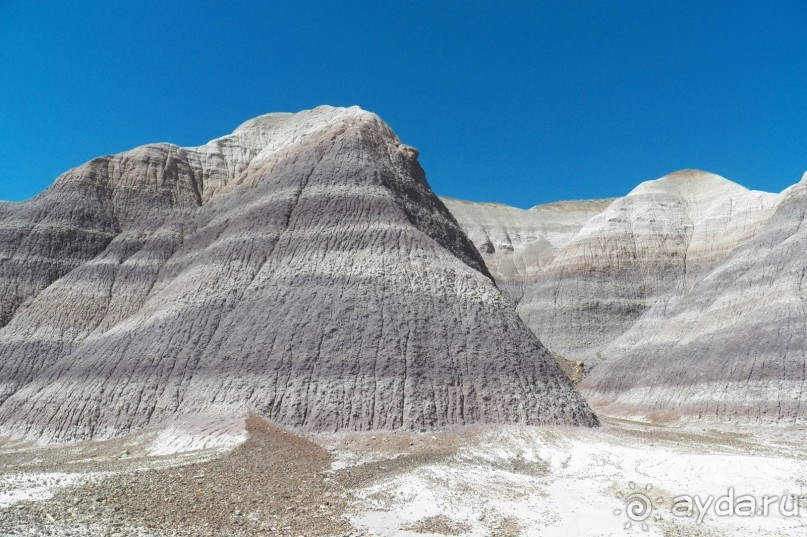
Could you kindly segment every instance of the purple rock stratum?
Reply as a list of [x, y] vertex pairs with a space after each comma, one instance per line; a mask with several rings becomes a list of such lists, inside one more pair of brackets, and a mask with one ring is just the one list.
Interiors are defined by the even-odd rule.
[[596, 425], [597, 419], [553, 359], [495, 286], [480, 255], [427, 183], [414, 149], [403, 144], [379, 117], [356, 108], [321, 108], [296, 114], [271, 114], [246, 122], [232, 134], [192, 149], [161, 143], [94, 160], [60, 176], [52, 187], [29, 201], [0, 205], [0, 433], [40, 440], [71, 440], [114, 436], [184, 415], [245, 415], [251, 411], [285, 425], [314, 430], [415, 429], [477, 422]]

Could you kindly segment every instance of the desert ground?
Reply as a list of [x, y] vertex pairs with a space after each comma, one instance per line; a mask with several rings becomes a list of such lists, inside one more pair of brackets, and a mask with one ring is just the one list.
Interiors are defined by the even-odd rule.
[[[0, 447], [0, 535], [107, 536], [425, 536], [432, 535], [495, 536], [577, 536], [656, 535], [660, 536], [807, 535], [807, 432], [800, 426], [698, 423], [676, 426], [604, 418], [600, 428], [500, 426], [470, 426], [423, 432], [382, 432], [297, 435], [252, 416], [244, 420], [189, 419], [160, 430], [148, 430], [114, 440], [45, 446], [6, 440]], [[758, 512], [716, 511], [713, 501], [728, 497], [731, 488], [736, 499], [753, 497]], [[697, 496], [706, 509], [673, 513], [674, 498]], [[786, 497], [784, 505], [777, 499], [763, 515], [763, 497]], [[630, 504], [648, 499], [651, 507]]]

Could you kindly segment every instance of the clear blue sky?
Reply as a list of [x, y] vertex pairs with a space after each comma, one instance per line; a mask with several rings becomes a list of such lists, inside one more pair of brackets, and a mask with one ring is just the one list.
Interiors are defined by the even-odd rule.
[[62, 172], [95, 157], [158, 140], [193, 146], [230, 132], [242, 121], [269, 111], [297, 111], [321, 104], [358, 105], [381, 115], [406, 143], [418, 147], [430, 182], [438, 194], [476, 200], [499, 201], [522, 207], [555, 200], [623, 195], [639, 182], [685, 167], [713, 171], [751, 188], [778, 191], [798, 180], [807, 168], [807, 9], [802, 2], [673, 1], [441, 2], [285, 2], [161, 1], [49, 2], [0, 0], [0, 199], [22, 199], [40, 192]]

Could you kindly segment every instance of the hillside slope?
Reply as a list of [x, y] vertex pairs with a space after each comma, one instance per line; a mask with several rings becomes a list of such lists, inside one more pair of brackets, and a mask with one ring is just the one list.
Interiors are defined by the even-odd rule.
[[403, 144], [377, 116], [360, 110], [323, 107], [305, 113], [264, 115], [241, 126], [231, 135], [194, 149], [158, 144], [95, 160], [60, 177], [54, 186], [33, 200], [3, 207], [0, 229], [5, 325], [0, 332], [0, 432], [47, 440], [83, 439], [115, 435], [182, 415], [257, 413], [285, 425], [318, 430], [431, 427], [476, 422], [596, 424], [596, 418], [548, 353], [494, 286], [481, 258], [427, 184], [415, 150]]
[[803, 180], [779, 196], [774, 213], [754, 236], [695, 284], [688, 293], [657, 303], [628, 331], [604, 350], [612, 358], [593, 371], [583, 384], [586, 393], [606, 412], [621, 415], [638, 415], [657, 419], [696, 418], [729, 420], [749, 418], [794, 421], [803, 421], [807, 415], [807, 340], [804, 335], [807, 324], [804, 253], [807, 248], [807, 183]]

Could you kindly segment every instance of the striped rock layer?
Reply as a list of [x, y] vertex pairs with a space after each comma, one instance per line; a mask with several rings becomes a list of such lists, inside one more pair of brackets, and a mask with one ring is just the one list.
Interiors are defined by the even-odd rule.
[[[592, 373], [578, 386], [594, 407], [603, 414], [669, 419], [685, 418], [802, 420], [806, 416], [804, 398], [806, 357], [803, 276], [805, 270], [803, 216], [805, 204], [804, 181], [778, 195], [752, 191], [713, 174], [688, 170], [643, 183], [590, 218], [542, 259], [492, 251], [489, 256], [517, 256], [506, 263], [525, 266], [520, 275], [490, 270], [503, 289], [517, 279], [520, 288], [518, 312], [549, 349], [572, 360], [584, 360]], [[468, 213], [449, 205], [471, 238], [480, 237], [479, 229], [490, 231], [491, 214], [467, 220]], [[509, 234], [521, 230], [528, 222], [514, 209], [511, 223], [501, 218], [494, 232]], [[549, 226], [557, 218], [528, 223], [532, 227]], [[485, 256], [485, 243], [475, 239], [475, 244]], [[492, 268], [505, 262], [486, 260]], [[572, 222], [580, 213], [575, 211], [567, 219]]]
[[802, 423], [807, 420], [807, 268], [807, 182], [803, 181], [776, 197], [773, 208], [753, 235], [713, 269], [692, 282], [687, 292], [664, 299], [653, 305], [628, 331], [605, 348], [603, 354], [610, 358], [583, 382], [584, 392], [605, 412], [618, 415], [634, 415], [657, 420], [675, 419], [683, 417], [711, 420], [759, 420]]
[[588, 221], [525, 292], [518, 312], [549, 348], [566, 356], [595, 364], [611, 357], [604, 352], [605, 347], [625, 332], [657, 302], [689, 291], [694, 283], [758, 230], [760, 223], [769, 216], [775, 195], [751, 191], [718, 176], [702, 172], [684, 171], [641, 184], [624, 197], [614, 201], [603, 211]]
[[61, 176], [52, 187], [31, 201], [0, 204], [0, 433], [45, 440], [67, 440], [112, 436], [185, 415], [236, 415], [253, 412], [289, 426], [318, 430], [431, 427], [478, 422], [596, 424], [596, 418], [548, 353], [494, 285], [481, 257], [428, 185], [414, 149], [404, 145], [377, 116], [360, 110], [323, 107], [297, 114], [272, 114], [247, 122], [230, 135], [193, 149], [161, 143], [94, 160]]
[[476, 203], [447, 198], [441, 198], [479, 252], [497, 284], [516, 305], [521, 301], [527, 288], [535, 281], [567, 243], [573, 239], [587, 221], [604, 210], [613, 200], [593, 200], [557, 202], [538, 206], [525, 210], [494, 203]]

